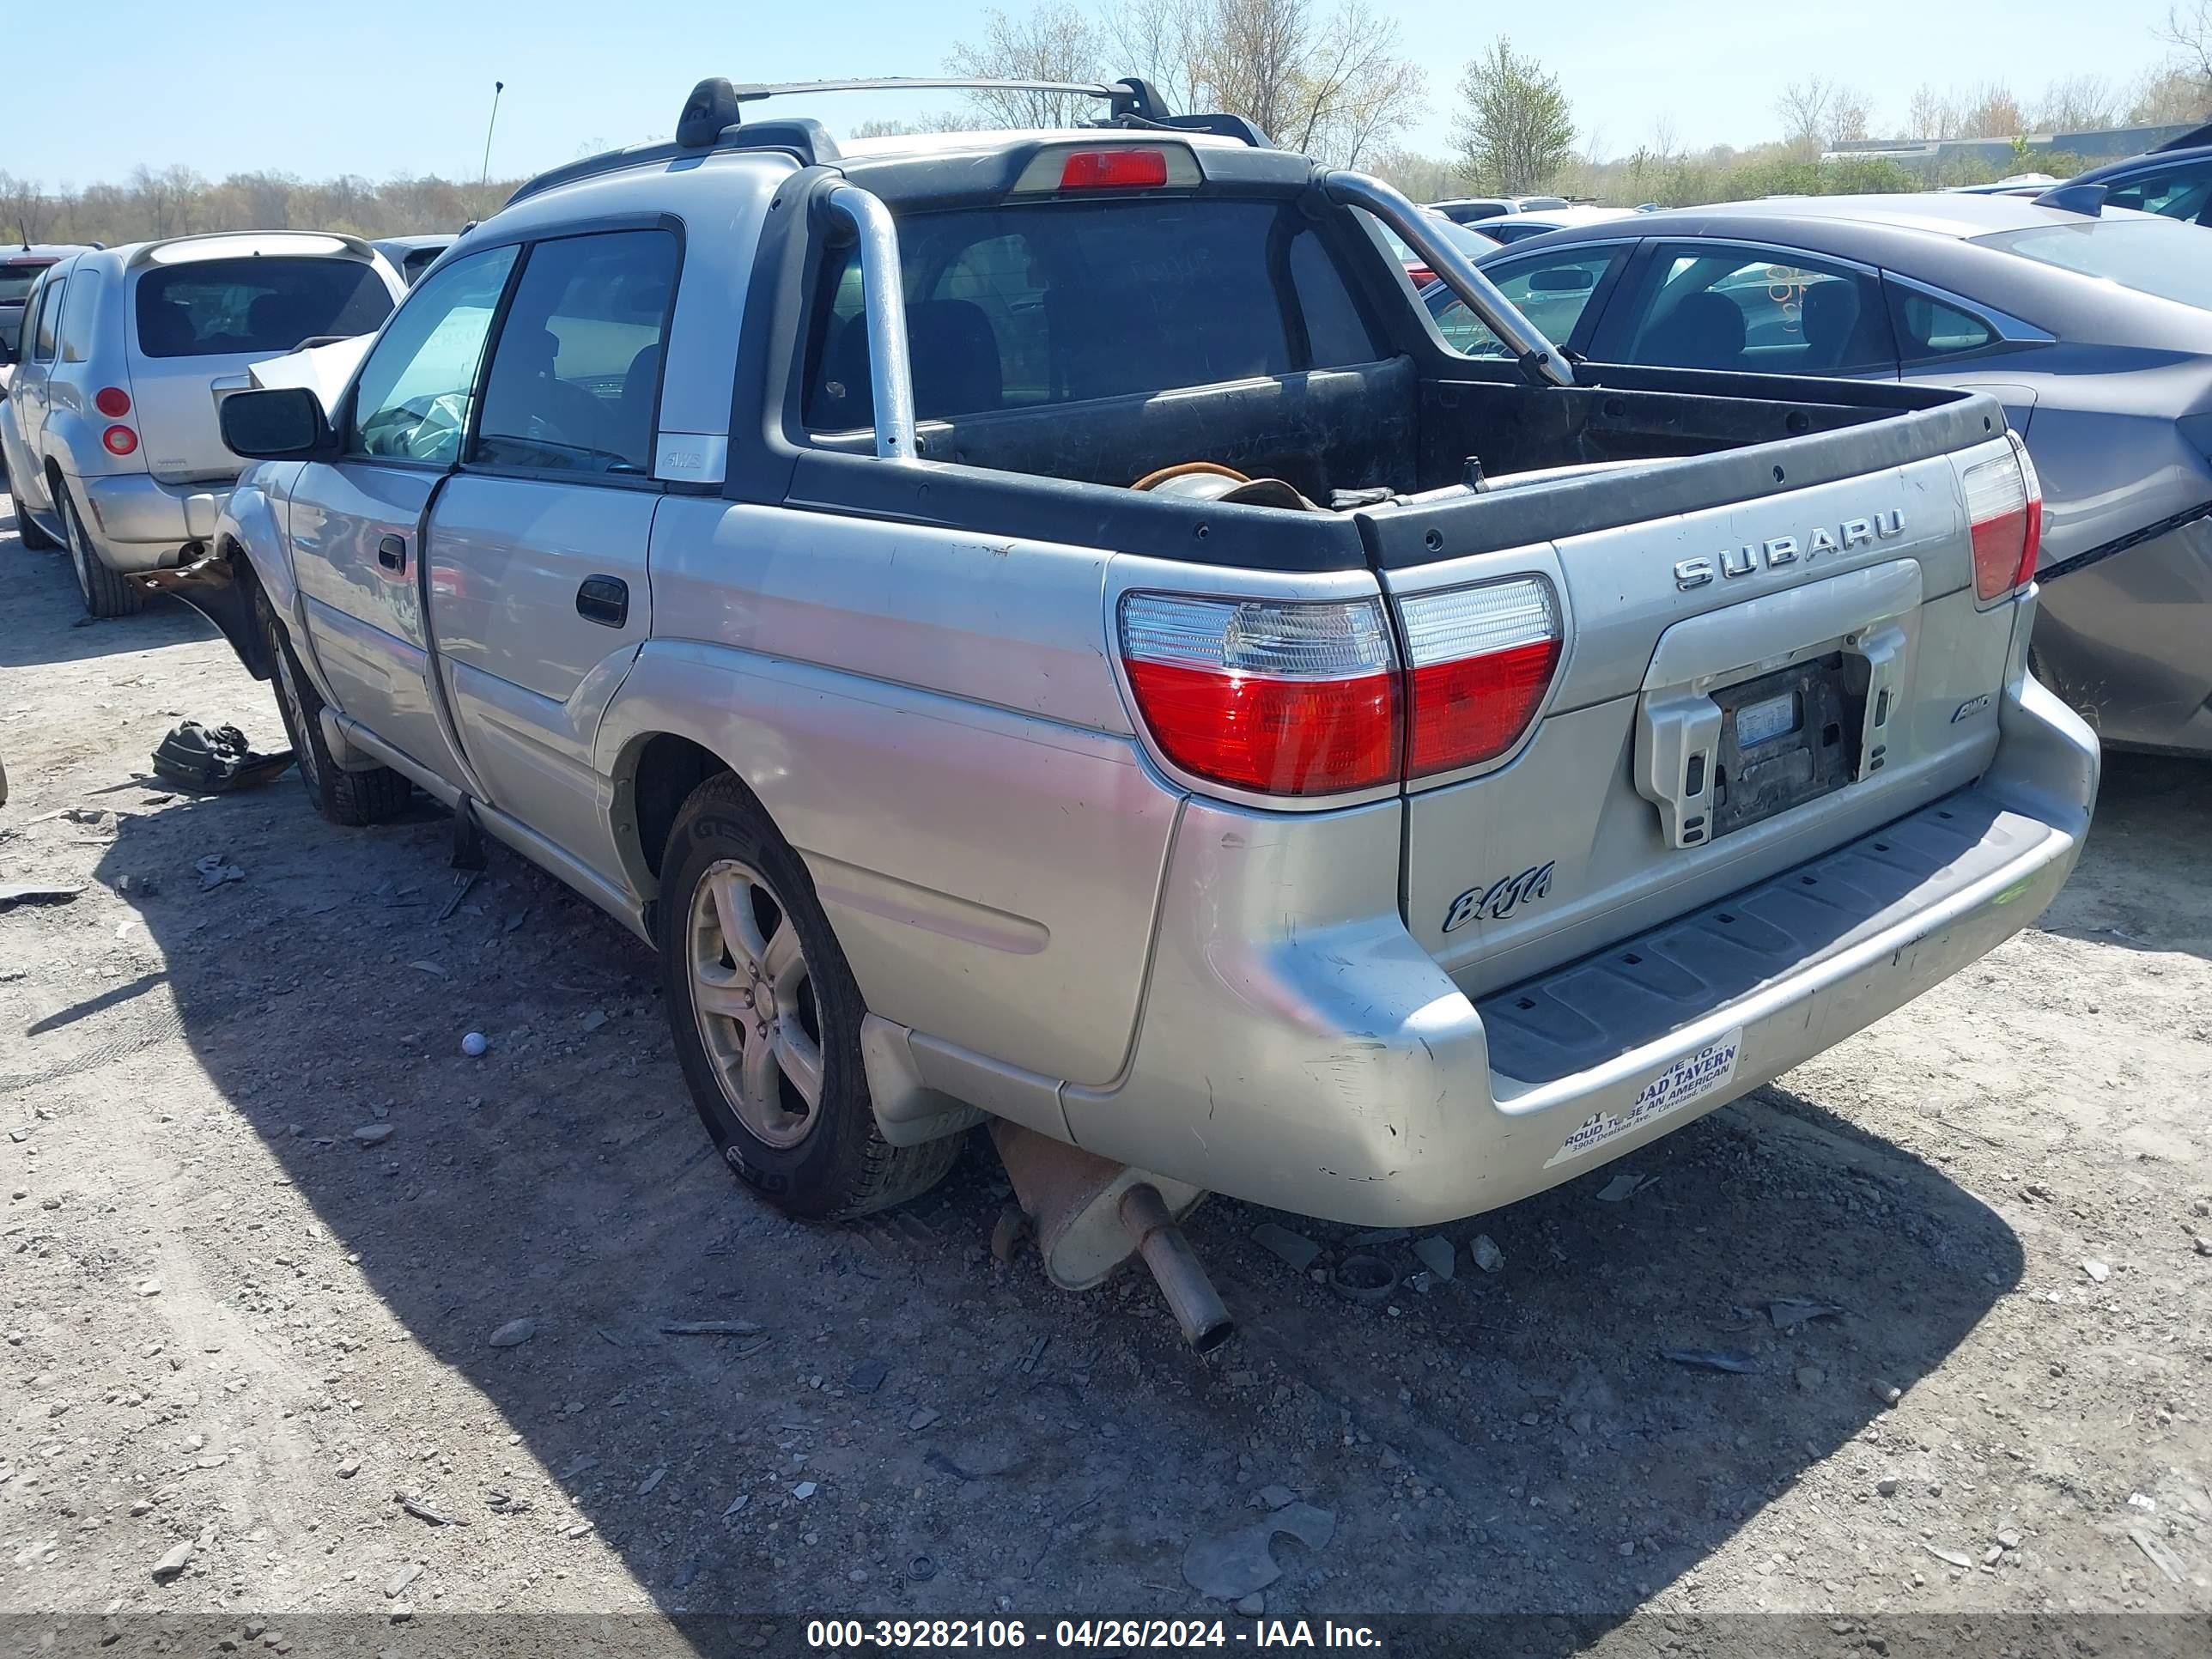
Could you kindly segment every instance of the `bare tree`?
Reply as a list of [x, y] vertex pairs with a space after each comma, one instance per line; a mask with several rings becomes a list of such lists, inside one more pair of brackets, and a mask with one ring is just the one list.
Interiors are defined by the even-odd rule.
[[1870, 134], [1871, 108], [1867, 96], [1855, 88], [1838, 86], [1832, 97], [1821, 136], [1825, 148], [1833, 149], [1844, 143], [1865, 140]]
[[1783, 124], [1783, 141], [1792, 151], [1808, 160], [1822, 148], [1831, 116], [1831, 107], [1839, 88], [1824, 78], [1816, 75], [1787, 84], [1775, 101], [1774, 109]]
[[2024, 134], [2030, 127], [2025, 111], [2009, 88], [2002, 82], [1985, 82], [1968, 92], [1962, 103], [1959, 137], [1974, 138], [2008, 138]]
[[1931, 140], [1948, 140], [1956, 136], [1960, 118], [1955, 99], [1925, 82], [1914, 94], [1908, 109], [1906, 137]]
[[2175, 65], [2149, 70], [2137, 83], [2131, 94], [2126, 118], [2130, 124], [2163, 125], [2197, 122], [2212, 118], [2212, 101], [2195, 76]]
[[25, 246], [42, 240], [51, 207], [40, 182], [0, 172], [0, 239], [20, 239]]
[[2212, 0], [2194, 0], [2194, 3], [2171, 5], [2164, 24], [2153, 30], [2157, 38], [2175, 49], [2179, 56], [2178, 69], [2194, 82], [2199, 93], [2200, 110], [2212, 108]]
[[2112, 83], [2101, 76], [2086, 73], [2055, 80], [2046, 87], [2034, 112], [2034, 125], [2040, 131], [2053, 132], [2077, 132], [2103, 130], [2113, 126], [2118, 119], [2121, 99]]
[[1344, 0], [1340, 9], [1313, 41], [1304, 64], [1294, 74], [1280, 127], [1261, 126], [1290, 148], [1349, 167], [1357, 166], [1376, 141], [1404, 127], [1419, 114], [1426, 95], [1426, 74], [1401, 55], [1397, 22], [1377, 15], [1367, 0]]
[[[1050, 0], [1017, 19], [996, 9], [986, 13], [984, 34], [981, 41], [957, 43], [945, 61], [951, 74], [973, 77], [1064, 82], [1098, 82], [1102, 36], [1087, 15], [1061, 0]], [[975, 91], [967, 95], [982, 125], [1009, 128], [1068, 127], [1102, 112], [1097, 100], [1081, 94], [1008, 89]]]
[[1510, 195], [1547, 187], [1571, 161], [1576, 132], [1570, 104], [1557, 77], [1545, 73], [1537, 60], [1515, 53], [1507, 38], [1500, 36], [1485, 53], [1467, 64], [1458, 88], [1464, 104], [1455, 120], [1455, 133], [1465, 172], [1480, 187]]

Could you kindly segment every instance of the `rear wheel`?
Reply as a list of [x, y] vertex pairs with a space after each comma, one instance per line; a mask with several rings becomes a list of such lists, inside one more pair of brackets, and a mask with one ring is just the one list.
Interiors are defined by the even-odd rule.
[[283, 721], [295, 757], [296, 769], [319, 814], [332, 823], [352, 828], [386, 821], [397, 816], [409, 805], [412, 787], [403, 775], [383, 766], [367, 771], [346, 771], [337, 766], [323, 733], [320, 714], [325, 705], [319, 691], [298, 662], [282, 623], [257, 585], [254, 610], [274, 668], [271, 676]]
[[666, 1004], [680, 1061], [705, 1126], [737, 1176], [787, 1212], [811, 1219], [840, 1219], [887, 1207], [924, 1193], [943, 1177], [960, 1152], [960, 1136], [899, 1148], [884, 1140], [875, 1120], [861, 1060], [860, 1033], [866, 1006], [802, 862], [735, 777], [725, 774], [700, 785], [678, 814], [663, 861], [659, 927]]
[[148, 595], [145, 589], [107, 565], [102, 559], [67, 488], [58, 484], [55, 492], [57, 508], [63, 522], [70, 555], [88, 614], [99, 618], [111, 618], [136, 614], [143, 610]]

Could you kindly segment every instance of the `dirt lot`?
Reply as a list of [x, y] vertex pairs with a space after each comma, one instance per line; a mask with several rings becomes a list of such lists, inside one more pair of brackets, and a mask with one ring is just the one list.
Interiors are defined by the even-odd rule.
[[[149, 751], [180, 713], [282, 742], [272, 702], [188, 611], [83, 626], [66, 561], [0, 536], [0, 750], [15, 793], [0, 816], [0, 878], [82, 884], [70, 902], [0, 910], [0, 1612], [214, 1614], [253, 1635], [270, 1615], [365, 1614], [407, 1652], [406, 1609], [935, 1614], [1231, 1612], [1185, 1582], [1187, 1547], [1257, 1522], [1280, 1486], [1334, 1521], [1276, 1540], [1266, 1613], [1509, 1611], [1577, 1615], [1550, 1645], [1567, 1650], [1632, 1617], [1795, 1609], [1822, 1633], [1880, 1613], [2192, 1612], [2212, 1610], [2212, 767], [2115, 759], [2082, 868], [2045, 922], [1919, 1003], [1768, 1090], [1539, 1200], [1449, 1229], [1457, 1270], [1370, 1309], [1342, 1300], [1252, 1241], [1272, 1219], [1341, 1256], [1349, 1231], [1213, 1200], [1190, 1228], [1243, 1331], [1210, 1359], [1187, 1354], [1146, 1279], [1073, 1299], [985, 1249], [1006, 1188], [985, 1146], [915, 1208], [848, 1230], [791, 1224], [744, 1194], [711, 1155], [671, 1057], [647, 954], [599, 914], [502, 850], [459, 902], [441, 816], [355, 833], [319, 823], [291, 778], [236, 798], [173, 797], [149, 776]], [[1662, 1355], [1692, 1348], [1747, 1357], [1743, 1373], [1695, 1368]], [[757, 1335], [670, 1335], [670, 1321], [752, 1321]], [[1469, 1261], [1477, 1234], [1503, 1252], [1495, 1273]], [[1792, 1299], [1843, 1310], [1792, 1324]]]

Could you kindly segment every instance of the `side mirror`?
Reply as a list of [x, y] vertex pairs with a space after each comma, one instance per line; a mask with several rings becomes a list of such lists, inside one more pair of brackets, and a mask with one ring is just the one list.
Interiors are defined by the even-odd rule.
[[239, 392], [224, 398], [219, 408], [220, 429], [224, 445], [238, 456], [249, 460], [309, 460], [335, 458], [337, 444], [319, 397], [305, 386]]

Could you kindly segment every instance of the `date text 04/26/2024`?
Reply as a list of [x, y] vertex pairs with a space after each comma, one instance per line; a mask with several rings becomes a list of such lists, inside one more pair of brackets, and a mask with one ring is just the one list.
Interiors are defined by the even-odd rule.
[[1378, 1651], [1385, 1645], [1380, 1631], [1370, 1625], [1328, 1620], [1255, 1620], [1249, 1625], [1221, 1620], [1071, 1619], [1030, 1620], [1017, 1617], [969, 1620], [810, 1620], [805, 1631], [810, 1651], [931, 1651], [1009, 1652], [1033, 1647], [1047, 1650], [1158, 1650], [1179, 1649], [1330, 1649]]

